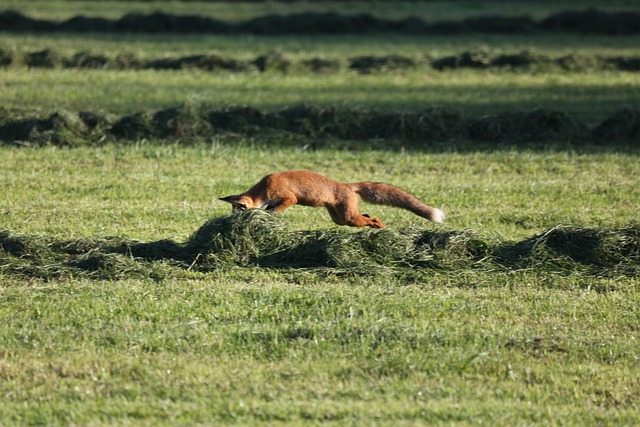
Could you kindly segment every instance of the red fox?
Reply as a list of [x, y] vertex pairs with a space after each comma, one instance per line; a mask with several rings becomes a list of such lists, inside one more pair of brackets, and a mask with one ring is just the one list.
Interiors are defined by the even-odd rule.
[[342, 183], [310, 171], [298, 170], [274, 173], [267, 175], [247, 191], [241, 194], [224, 197], [219, 200], [231, 203], [234, 210], [240, 210], [260, 208], [266, 205], [268, 210], [275, 213], [280, 212], [295, 204], [316, 207], [325, 206], [335, 224], [361, 227], [384, 228], [381, 221], [366, 214], [360, 214], [357, 193], [366, 201], [371, 203], [392, 206], [406, 209], [420, 216], [435, 222], [443, 222], [445, 214], [440, 210], [425, 204], [414, 196], [395, 186], [379, 182]]

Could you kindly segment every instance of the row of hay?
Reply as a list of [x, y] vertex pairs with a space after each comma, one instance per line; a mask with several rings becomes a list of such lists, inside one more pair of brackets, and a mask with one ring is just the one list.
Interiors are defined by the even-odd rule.
[[455, 56], [448, 56], [437, 59], [430, 62], [431, 67], [438, 70], [466, 68], [483, 69], [501, 69], [505, 68], [515, 70], [542, 70], [555, 69], [569, 71], [604, 70], [640, 71], [640, 58], [627, 56], [612, 56], [571, 54], [558, 57], [552, 57], [532, 51], [524, 51], [517, 53], [497, 53], [486, 50], [477, 50], [475, 51], [467, 51]]
[[[272, 71], [285, 73], [298, 71], [327, 72], [336, 72], [344, 68], [341, 60], [316, 57], [297, 61], [291, 59], [284, 52], [272, 51], [251, 60], [228, 58], [215, 54], [199, 54], [180, 57], [171, 57], [143, 60], [130, 53], [124, 53], [114, 57], [88, 52], [79, 52], [69, 57], [64, 57], [51, 48], [19, 55], [0, 47], [0, 67], [7, 67], [13, 64], [22, 64], [30, 68], [54, 68], [138, 70], [142, 69], [165, 70], [180, 70], [195, 69], [207, 71], [222, 71], [239, 72], [256, 71], [265, 72]], [[536, 71], [553, 69], [571, 71], [602, 70], [640, 71], [640, 57], [626, 56], [583, 55], [571, 54], [556, 58], [530, 51], [508, 54], [479, 50], [464, 52], [458, 55], [432, 59], [425, 57], [420, 58], [398, 55], [371, 55], [348, 58], [345, 65], [347, 69], [364, 74], [392, 70], [403, 70], [427, 67], [437, 70], [465, 68], [486, 69], [537, 70]]]
[[77, 16], [61, 22], [30, 18], [16, 11], [8, 10], [0, 12], [0, 31], [27, 32], [117, 32], [140, 33], [199, 33], [232, 34], [244, 33], [272, 35], [281, 34], [332, 34], [386, 32], [413, 34], [450, 34], [473, 33], [532, 34], [544, 32], [557, 32], [587, 34], [626, 35], [640, 33], [640, 12], [612, 12], [590, 9], [583, 11], [566, 11], [553, 14], [542, 20], [536, 21], [529, 17], [480, 16], [457, 21], [446, 21], [429, 23], [418, 17], [410, 17], [400, 20], [391, 20], [367, 14], [345, 15], [334, 13], [309, 12], [290, 15], [268, 15], [241, 22], [227, 22], [204, 16], [193, 16], [175, 15], [158, 12], [147, 15], [133, 13], [116, 20], [94, 17]]
[[419, 149], [428, 149], [439, 143], [471, 140], [501, 145], [529, 143], [546, 144], [575, 147], [587, 144], [606, 145], [621, 144], [637, 146], [640, 141], [640, 110], [622, 109], [593, 128], [560, 112], [547, 110], [536, 110], [528, 112], [504, 112], [477, 119], [466, 118], [459, 110], [435, 107], [419, 113], [385, 112], [354, 108], [329, 108], [307, 105], [294, 106], [275, 112], [266, 112], [249, 106], [220, 108], [207, 103], [188, 103], [177, 107], [158, 111], [150, 111], [119, 117], [89, 112], [72, 113], [61, 111], [45, 116], [32, 112], [0, 108], [0, 140], [8, 144], [71, 146], [97, 144], [107, 141], [176, 140], [187, 142], [206, 138], [239, 135], [265, 138], [270, 141], [280, 141], [283, 145], [302, 142], [318, 148], [336, 141], [366, 141], [368, 145], [377, 148], [409, 147]]
[[[69, 57], [65, 57], [52, 49], [47, 49], [18, 55], [0, 47], [0, 66], [8, 67], [13, 64], [22, 65], [32, 68], [54, 68], [95, 69], [139, 70], [143, 69], [164, 70], [173, 70], [196, 69], [208, 71], [230, 71], [234, 72], [253, 71], [281, 71], [285, 72], [293, 68], [317, 71], [322, 67], [327, 68], [329, 63], [323, 65], [320, 59], [316, 59], [295, 63], [279, 52], [269, 52], [252, 60], [241, 60], [223, 57], [215, 54], [195, 55], [173, 58], [166, 57], [157, 59], [143, 60], [130, 53], [124, 53], [114, 57], [88, 52], [79, 52]], [[336, 69], [340, 66], [337, 61], [329, 61]]]
[[47, 238], [19, 235], [6, 231], [0, 233], [0, 274], [47, 278], [70, 276], [109, 279], [129, 277], [143, 277], [162, 278], [172, 268], [200, 271], [210, 271], [231, 266], [275, 268], [306, 268], [334, 274], [382, 275], [468, 270], [526, 270], [545, 272], [564, 272], [610, 276], [624, 275], [634, 277], [640, 275], [640, 224], [617, 229], [586, 228], [559, 226], [520, 242], [493, 242], [471, 231], [431, 231], [414, 228], [397, 231], [387, 229], [350, 232], [344, 229], [305, 231], [289, 231], [280, 218], [261, 210], [254, 210], [208, 221], [185, 242], [179, 243], [168, 240], [147, 243], [115, 238], [56, 242]]

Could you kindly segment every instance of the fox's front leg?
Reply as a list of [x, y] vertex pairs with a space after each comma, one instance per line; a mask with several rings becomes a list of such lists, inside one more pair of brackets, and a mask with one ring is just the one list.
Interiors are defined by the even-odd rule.
[[288, 199], [283, 199], [275, 201], [270, 201], [267, 206], [266, 210], [274, 213], [278, 213], [297, 203], [297, 199], [293, 198], [286, 198]]

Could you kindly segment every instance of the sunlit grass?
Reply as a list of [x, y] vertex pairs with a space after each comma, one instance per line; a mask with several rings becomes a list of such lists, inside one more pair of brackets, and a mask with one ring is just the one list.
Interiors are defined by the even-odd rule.
[[152, 109], [162, 109], [189, 101], [205, 101], [219, 106], [248, 105], [273, 110], [301, 103], [334, 106], [360, 107], [380, 110], [421, 111], [435, 105], [455, 108], [472, 117], [503, 111], [525, 111], [537, 108], [555, 109], [593, 125], [623, 107], [639, 107], [640, 91], [635, 73], [611, 72], [532, 74], [477, 71], [387, 73], [363, 76], [348, 72], [324, 75], [308, 74], [284, 75], [275, 73], [259, 74], [245, 73], [239, 74], [223, 73], [148, 71], [0, 70], [0, 91], [3, 95], [5, 107], [35, 108], [50, 112], [59, 108], [74, 111], [103, 111], [116, 114], [127, 114]]
[[[629, 281], [616, 280], [616, 292], [598, 293], [586, 289], [570, 290], [575, 278], [544, 278], [529, 274], [437, 275], [425, 283], [409, 285], [395, 281], [326, 280], [301, 273], [258, 272], [249, 270], [157, 283], [149, 280], [38, 282], [22, 286], [0, 278], [0, 312], [13, 319], [0, 330], [3, 404], [0, 413], [6, 425], [85, 423], [123, 423], [163, 425], [210, 423], [266, 425], [274, 423], [301, 424], [328, 420], [383, 425], [472, 423], [483, 421], [502, 424], [534, 423], [633, 424], [638, 422], [637, 385], [637, 290]], [[550, 281], [563, 282], [568, 290], [555, 289]], [[582, 279], [601, 286], [612, 280]]]
[[[229, 206], [216, 198], [244, 191], [269, 172], [290, 169], [312, 169], [344, 182], [371, 180], [396, 184], [417, 195], [428, 203], [441, 208], [448, 213], [447, 229], [469, 229], [482, 233], [517, 240], [560, 224], [613, 227], [638, 220], [637, 178], [640, 172], [636, 156], [622, 153], [583, 154], [562, 152], [430, 153], [403, 153], [375, 151], [357, 153], [329, 150], [314, 151], [277, 150], [207, 146], [188, 147], [151, 145], [141, 146], [64, 149], [49, 148], [30, 150], [3, 148], [2, 191], [6, 196], [0, 205], [4, 227], [21, 233], [80, 238], [84, 236], [118, 236], [146, 240], [169, 238], [183, 240], [208, 219], [229, 214]], [[335, 227], [324, 210], [296, 206], [283, 213], [295, 229]], [[433, 226], [406, 211], [364, 204], [363, 210], [380, 217], [387, 226], [396, 229], [410, 225]]]

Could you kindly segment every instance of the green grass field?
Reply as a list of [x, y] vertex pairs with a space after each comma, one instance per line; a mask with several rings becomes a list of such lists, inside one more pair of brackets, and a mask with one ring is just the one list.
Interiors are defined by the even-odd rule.
[[640, 96], [635, 73], [620, 72], [560, 73], [534, 75], [519, 73], [474, 71], [444, 72], [409, 72], [396, 75], [382, 74], [355, 77], [353, 73], [343, 72], [324, 76], [308, 75], [285, 76], [269, 74], [260, 75], [246, 74], [232, 75], [197, 72], [183, 73], [168, 73], [164, 71], [98, 71], [80, 72], [76, 70], [24, 71], [0, 71], [7, 107], [40, 109], [49, 112], [57, 110], [82, 111], [102, 111], [121, 114], [160, 109], [186, 102], [210, 102], [221, 106], [236, 105], [251, 105], [262, 109], [273, 110], [306, 102], [317, 105], [358, 107], [381, 110], [420, 112], [433, 105], [459, 109], [472, 117], [506, 111], [525, 111], [537, 108], [546, 108], [562, 111], [589, 124], [596, 124], [623, 106], [637, 107]]
[[[640, 425], [640, 306], [639, 163], [637, 141], [600, 146], [533, 141], [526, 146], [477, 144], [473, 141], [418, 150], [378, 142], [320, 141], [301, 136], [291, 144], [274, 144], [273, 135], [228, 134], [203, 137], [93, 142], [72, 149], [51, 145], [27, 147], [7, 140], [0, 144], [0, 381], [0, 425], [599, 425]], [[344, 70], [330, 74], [127, 70], [31, 69], [17, 63], [0, 70], [1, 107], [41, 111], [95, 111], [118, 116], [195, 102], [224, 106], [244, 104], [271, 111], [300, 103], [417, 112], [435, 105], [453, 107], [472, 117], [538, 108], [562, 111], [592, 126], [622, 107], [639, 108], [638, 72], [611, 71], [408, 70], [363, 75]], [[483, 48], [504, 53], [532, 49], [557, 57], [573, 50], [590, 55], [639, 55], [637, 37], [545, 35], [539, 37], [470, 35], [453, 37], [363, 36], [302, 37], [26, 34], [3, 34], [0, 48], [23, 53], [52, 47], [65, 56], [82, 50], [111, 55], [128, 52], [147, 58], [217, 52], [248, 59], [277, 48], [294, 58], [401, 54], [416, 57], [448, 55]], [[433, 224], [403, 210], [361, 203], [362, 211], [381, 218], [387, 230], [366, 230], [335, 226], [325, 210], [294, 206], [275, 218], [266, 215], [230, 216], [230, 207], [216, 198], [242, 192], [270, 171], [308, 168], [342, 181], [378, 180], [395, 184], [448, 213], [445, 224]], [[365, 5], [324, 2], [241, 4], [190, 2], [3, 1], [0, 5], [46, 19], [65, 19], [78, 13], [116, 18], [130, 10], [205, 14], [239, 20], [265, 13], [306, 9], [361, 12]], [[403, 17], [415, 6], [417, 15], [444, 19], [493, 14], [547, 16], [547, 12], [601, 5], [567, 0], [558, 2], [473, 2], [431, 2], [406, 2], [389, 17]], [[638, 10], [633, 2], [616, 1], [606, 6], [612, 10]]]

